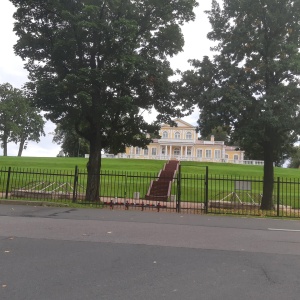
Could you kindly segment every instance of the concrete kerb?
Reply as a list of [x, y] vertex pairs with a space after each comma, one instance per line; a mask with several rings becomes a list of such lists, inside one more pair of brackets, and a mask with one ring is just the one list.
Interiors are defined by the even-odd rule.
[[69, 207], [69, 205], [65, 203], [58, 203], [43, 201], [35, 201], [17, 200], [5, 200], [1, 199], [0, 202], [0, 204], [11, 205], [19, 205], [36, 206], [54, 207]]

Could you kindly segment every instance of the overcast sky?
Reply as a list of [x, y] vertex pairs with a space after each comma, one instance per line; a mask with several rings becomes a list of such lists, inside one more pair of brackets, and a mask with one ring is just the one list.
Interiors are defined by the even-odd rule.
[[[21, 88], [23, 84], [27, 81], [27, 73], [23, 68], [23, 63], [21, 59], [14, 54], [13, 47], [17, 39], [13, 31], [13, 24], [14, 20], [12, 16], [15, 9], [9, 0], [0, 0], [0, 38], [1, 42], [0, 63], [0, 84], [8, 82], [17, 88]], [[199, 7], [195, 10], [196, 16], [196, 20], [187, 24], [182, 28], [185, 39], [185, 46], [183, 52], [171, 60], [171, 66], [175, 69], [185, 70], [189, 68], [188, 59], [201, 59], [205, 55], [211, 55], [210, 50], [211, 45], [205, 36], [210, 30], [210, 25], [204, 11], [210, 9], [211, 5], [211, 0], [199, 0]], [[41, 138], [40, 143], [29, 142], [27, 149], [23, 151], [23, 156], [55, 157], [60, 150], [60, 146], [52, 142], [53, 137], [50, 133], [54, 131], [55, 125], [48, 121], [44, 129], [46, 136]], [[195, 126], [199, 114], [196, 112], [189, 116], [184, 118], [185, 121]], [[10, 143], [8, 147], [8, 156], [17, 156], [17, 145]], [[150, 121], [151, 116], [148, 117]], [[0, 154], [2, 154], [2, 148]]]

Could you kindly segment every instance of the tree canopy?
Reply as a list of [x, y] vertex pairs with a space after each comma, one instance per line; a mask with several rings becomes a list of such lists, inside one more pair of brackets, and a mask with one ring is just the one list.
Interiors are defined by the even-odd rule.
[[87, 155], [89, 152], [89, 145], [87, 141], [78, 135], [74, 128], [71, 126], [65, 126], [65, 127], [61, 124], [56, 127], [56, 128], [54, 132], [53, 142], [57, 143], [57, 144], [61, 145], [61, 148], [65, 155], [71, 157], [84, 157], [86, 153]]
[[31, 102], [24, 94], [22, 90], [14, 88], [10, 83], [0, 84], [0, 138], [4, 156], [8, 156], [7, 149], [8, 143], [11, 142], [19, 143], [19, 147], [18, 156], [21, 156], [23, 149], [26, 149], [28, 141], [33, 141], [40, 142], [40, 135], [44, 135], [43, 127], [45, 122], [40, 114], [39, 110], [34, 107]]
[[294, 147], [293, 148], [290, 155], [289, 160], [289, 162], [288, 167], [291, 168], [300, 168], [300, 147], [299, 145]]
[[150, 0], [141, 1], [133, 0], [64, 0], [41, 1], [37, 0], [9, 0], [18, 8], [14, 16], [16, 20], [14, 29], [19, 39], [15, 47], [16, 53], [26, 61], [26, 68], [29, 72], [31, 83], [28, 87], [38, 106], [46, 112], [46, 117], [58, 124], [63, 121], [73, 125], [76, 131], [90, 143], [90, 156], [88, 166], [88, 180], [86, 196], [88, 200], [99, 200], [99, 175], [101, 159], [101, 149], [108, 148], [114, 151], [121, 150], [127, 145], [144, 146], [151, 141], [145, 133], [158, 131], [158, 124], [147, 124], [140, 111], [158, 110], [158, 121], [169, 121], [171, 117], [177, 117], [183, 115], [176, 93], [176, 85], [169, 80], [174, 73], [167, 59], [182, 50], [184, 40], [180, 27], [183, 23], [194, 19], [193, 7], [197, 6], [197, 0], [170, 0], [166, 1]]
[[263, 196], [261, 209], [272, 209], [273, 173], [274, 162], [279, 161], [286, 150], [290, 148], [297, 139], [300, 129], [299, 107], [300, 103], [299, 76], [300, 68], [299, 49], [300, 27], [300, 0], [224, 0], [222, 7], [214, 0], [212, 4], [212, 9], [207, 12], [213, 30], [208, 33], [208, 38], [216, 43], [213, 49], [217, 53], [212, 60], [205, 56], [202, 61], [196, 60], [190, 60], [193, 69], [183, 73], [184, 93], [186, 97], [198, 104], [201, 112], [199, 120], [199, 127], [202, 134], [207, 135], [211, 129], [220, 126], [249, 153], [254, 153], [264, 159], [264, 179]]

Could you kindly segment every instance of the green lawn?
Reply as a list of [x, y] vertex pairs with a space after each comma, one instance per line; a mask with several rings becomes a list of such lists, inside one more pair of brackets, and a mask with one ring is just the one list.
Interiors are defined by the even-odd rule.
[[[75, 166], [79, 166], [79, 179], [78, 194], [84, 195], [86, 183], [86, 166], [88, 159], [82, 158], [44, 158], [22, 157], [0, 157], [0, 192], [4, 193], [7, 186], [8, 174], [7, 169], [11, 166], [13, 171], [11, 176], [9, 185], [12, 190], [22, 188], [27, 189], [62, 192], [72, 194], [74, 182], [74, 174]], [[257, 203], [261, 199], [262, 189], [263, 166], [259, 166], [213, 163], [181, 162], [181, 200], [189, 202], [203, 202], [205, 198], [205, 170], [207, 165], [209, 170], [208, 200], [233, 200], [228, 195], [235, 191], [235, 181], [242, 180], [251, 181], [251, 196]], [[159, 171], [166, 161], [152, 160], [114, 159], [102, 159], [101, 196], [105, 197], [132, 198], [135, 192], [139, 192], [142, 199], [147, 193], [151, 180], [155, 180]], [[280, 203], [298, 208], [300, 195], [300, 169], [275, 168], [275, 182], [280, 176]], [[251, 199], [246, 192], [238, 192], [241, 200], [247, 202]], [[177, 195], [177, 181], [175, 180], [172, 186], [172, 194]], [[274, 187], [274, 199], [276, 199], [277, 187], [277, 182]], [[286, 180], [290, 182], [283, 183]]]
[[[88, 159], [84, 158], [74, 158], [60, 157], [56, 158], [24, 157], [2, 157], [0, 159], [0, 168], [6, 167], [44, 170], [61, 171], [74, 171], [76, 164], [81, 172], [85, 172]], [[208, 166], [210, 175], [214, 175], [256, 177], [263, 178], [263, 166], [240, 165], [234, 164], [217, 163], [185, 162], [181, 162], [181, 167], [182, 173], [189, 174], [205, 174], [205, 166]], [[158, 172], [164, 165], [165, 161], [154, 160], [112, 159], [103, 158], [102, 161], [102, 171], [109, 171], [132, 172]], [[275, 178], [279, 177], [284, 178], [300, 178], [300, 169], [295, 169], [281, 168], [275, 167]]]

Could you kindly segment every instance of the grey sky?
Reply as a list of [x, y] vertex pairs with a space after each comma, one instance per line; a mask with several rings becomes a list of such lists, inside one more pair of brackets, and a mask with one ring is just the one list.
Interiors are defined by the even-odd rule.
[[[1, 44], [0, 67], [0, 83], [8, 82], [19, 89], [27, 80], [27, 73], [23, 68], [23, 61], [13, 53], [13, 46], [17, 39], [13, 31], [13, 24], [14, 20], [12, 16], [15, 9], [9, 0], [0, 0], [0, 36]], [[185, 40], [185, 44], [184, 51], [171, 60], [171, 64], [174, 69], [186, 70], [190, 67], [186, 60], [195, 58], [200, 59], [205, 55], [210, 55], [210, 42], [205, 38], [210, 29], [210, 25], [204, 11], [210, 9], [211, 5], [211, 0], [199, 0], [199, 7], [195, 10], [196, 14], [196, 21], [187, 24], [182, 27]], [[30, 156], [53, 157], [57, 155], [61, 147], [51, 142], [53, 137], [50, 133], [54, 131], [55, 126], [51, 122], [47, 122], [45, 128], [46, 137], [41, 137], [41, 143], [34, 143], [30, 142], [27, 149], [23, 151], [23, 156]], [[190, 116], [184, 118], [184, 120], [196, 126], [196, 121], [199, 113], [195, 112]], [[17, 145], [10, 143], [8, 147], [8, 155], [13, 156], [17, 155]], [[154, 117], [150, 115], [149, 120]]]

